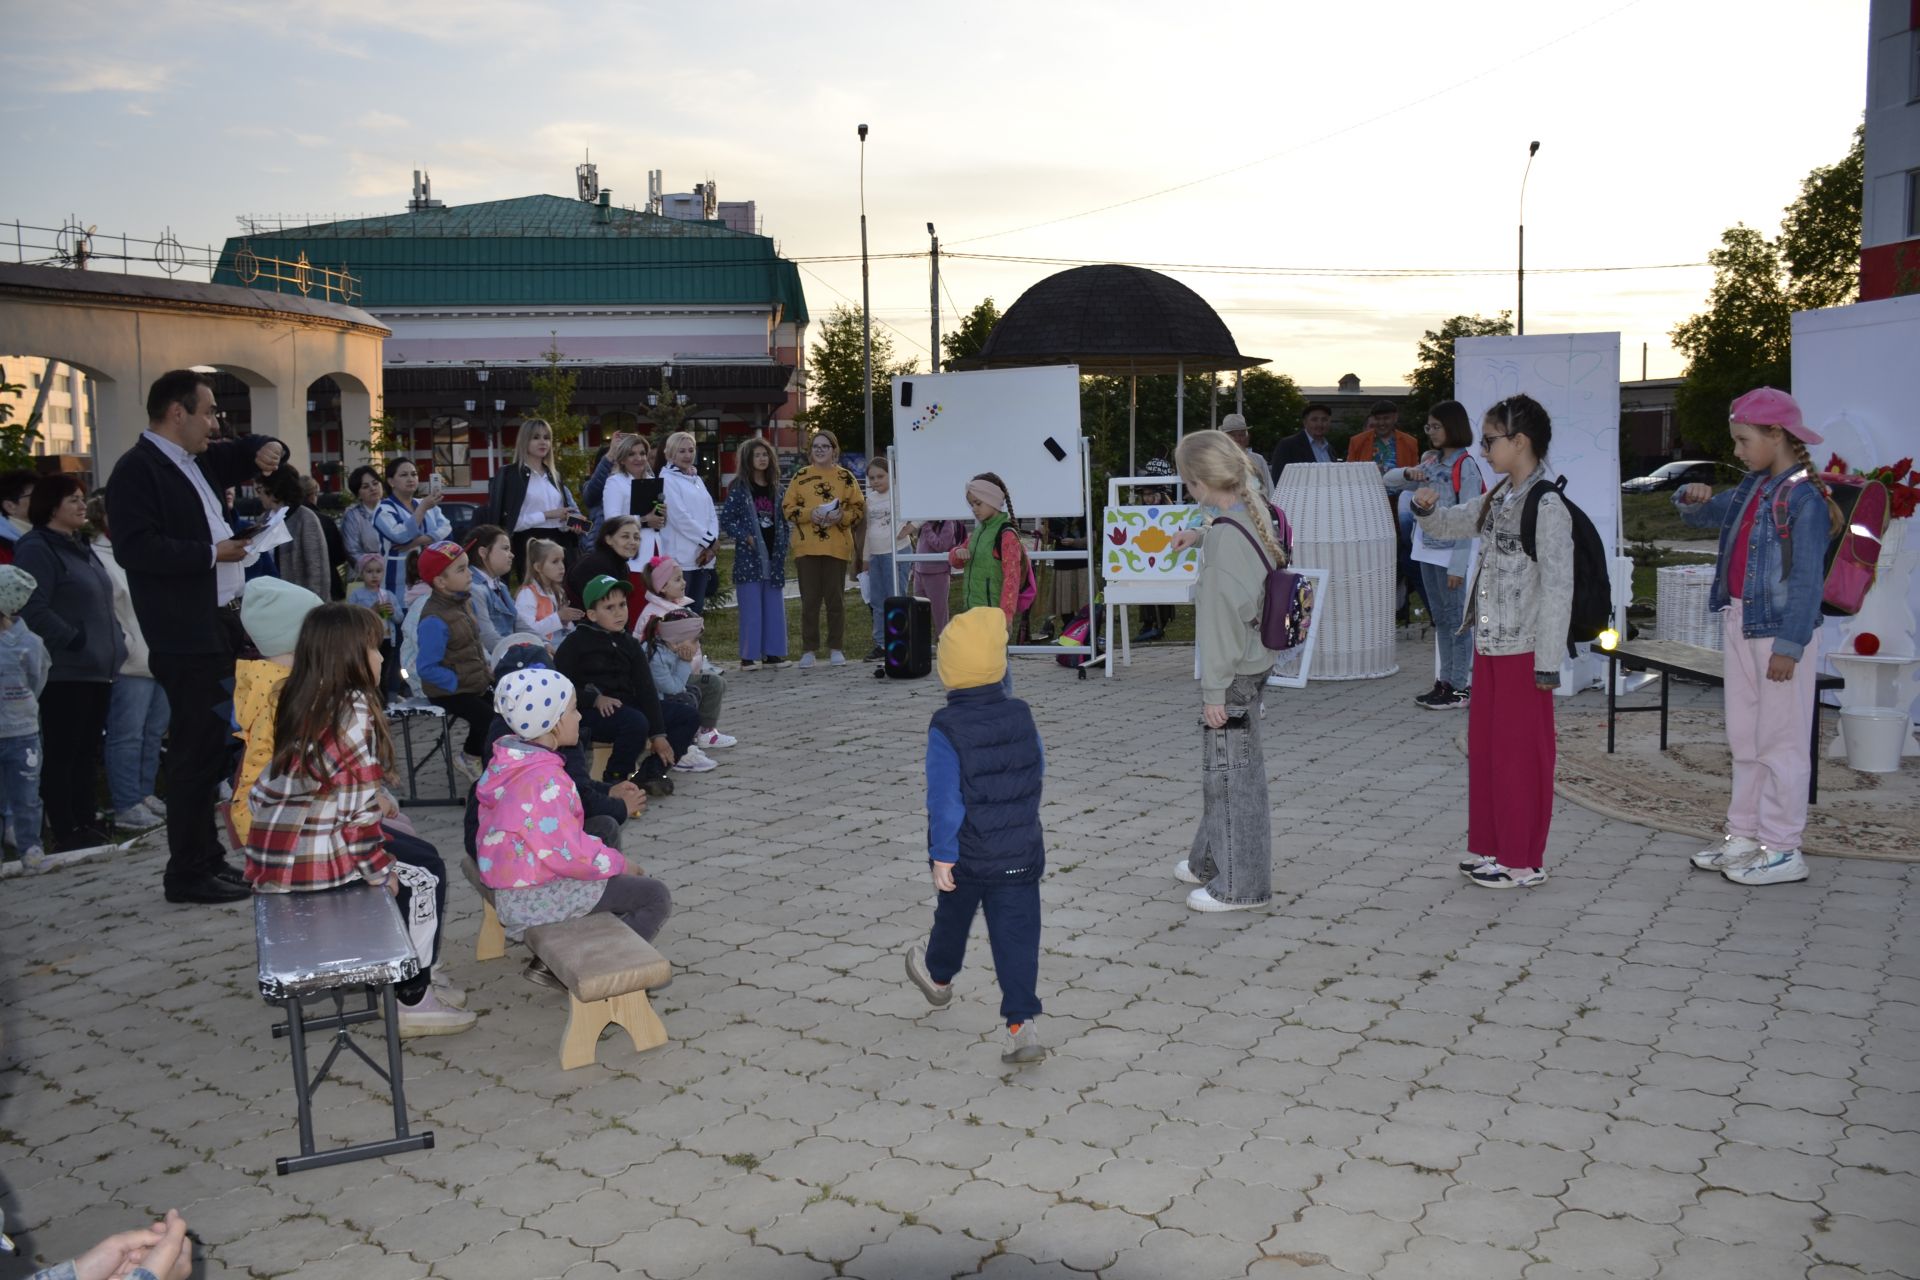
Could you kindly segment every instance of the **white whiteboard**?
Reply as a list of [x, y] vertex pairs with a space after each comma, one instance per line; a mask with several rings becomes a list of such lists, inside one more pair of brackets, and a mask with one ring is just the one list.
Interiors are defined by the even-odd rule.
[[[1458, 338], [1455, 342], [1455, 395], [1467, 412], [1478, 442], [1483, 415], [1495, 402], [1521, 392], [1539, 401], [1549, 414], [1553, 431], [1547, 458], [1551, 472], [1568, 478], [1567, 495], [1589, 516], [1608, 552], [1617, 554], [1621, 526], [1619, 440], [1620, 406], [1619, 381], [1620, 335], [1603, 333]], [[1605, 681], [1605, 664], [1588, 650], [1576, 663], [1563, 669], [1562, 695]]]
[[[967, 481], [981, 472], [993, 472], [1005, 479], [1017, 517], [1085, 517], [1087, 510], [1077, 365], [898, 376], [892, 383], [897, 520], [972, 519], [964, 494]], [[1064, 456], [1057, 459], [1046, 444], [1051, 439]]]

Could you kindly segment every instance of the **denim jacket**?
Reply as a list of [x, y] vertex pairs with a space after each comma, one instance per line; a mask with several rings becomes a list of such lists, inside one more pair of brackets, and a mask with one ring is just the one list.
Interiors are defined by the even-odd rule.
[[[1437, 496], [1436, 509], [1451, 507], [1471, 500], [1486, 491], [1478, 462], [1469, 456], [1460, 461], [1460, 493], [1456, 496], [1453, 489], [1453, 466], [1467, 453], [1463, 448], [1443, 449], [1438, 457], [1406, 470], [1416, 477], [1410, 484], [1393, 480], [1396, 470], [1387, 472], [1386, 487], [1389, 493], [1424, 487], [1432, 488]], [[1471, 562], [1474, 537], [1446, 538], [1424, 534], [1425, 546], [1431, 550], [1447, 550], [1451, 552], [1446, 570], [1449, 575], [1464, 578]]]
[[1544, 494], [1538, 507], [1535, 539], [1537, 559], [1527, 556], [1520, 533], [1527, 496], [1533, 485], [1548, 482], [1544, 463], [1519, 485], [1424, 513], [1415, 512], [1427, 537], [1468, 538], [1475, 536], [1483, 508], [1493, 505], [1480, 535], [1483, 554], [1470, 591], [1468, 612], [1462, 624], [1474, 627], [1476, 651], [1487, 656], [1532, 655], [1536, 676], [1556, 674], [1566, 658], [1573, 589], [1573, 551], [1571, 518], [1558, 492]]
[[[1747, 639], [1772, 638], [1772, 653], [1799, 660], [1818, 627], [1831, 525], [1823, 496], [1814, 484], [1793, 482], [1796, 475], [1806, 469], [1797, 466], [1777, 477], [1765, 472], [1749, 472], [1735, 488], [1694, 506], [1681, 505], [1677, 490], [1672, 500], [1684, 523], [1703, 528], [1719, 527], [1717, 571], [1708, 602], [1711, 612], [1728, 610], [1732, 598], [1726, 574], [1731, 552], [1747, 503], [1758, 490], [1760, 500], [1750, 538], [1743, 591], [1742, 633]], [[1774, 522], [1774, 498], [1781, 485], [1790, 483], [1787, 510], [1791, 551], [1783, 558], [1781, 540]]]

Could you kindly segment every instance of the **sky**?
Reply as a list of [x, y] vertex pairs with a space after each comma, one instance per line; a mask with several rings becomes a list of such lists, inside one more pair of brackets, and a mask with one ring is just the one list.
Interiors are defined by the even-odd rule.
[[[11, 176], [0, 218], [218, 245], [245, 215], [364, 216], [402, 211], [417, 167], [449, 204], [573, 190], [573, 169], [589, 152], [616, 204], [643, 204], [648, 169], [662, 169], [670, 193], [713, 179], [723, 200], [756, 200], [764, 231], [801, 264], [813, 315], [860, 297], [859, 261], [803, 261], [859, 253], [861, 122], [869, 124], [864, 187], [872, 254], [924, 253], [931, 220], [942, 238], [943, 330], [986, 295], [1005, 307], [1037, 279], [1085, 260], [1227, 266], [1234, 272], [1170, 271], [1219, 310], [1241, 349], [1309, 387], [1357, 374], [1365, 387], [1404, 382], [1420, 335], [1449, 316], [1513, 308], [1517, 221], [1529, 141], [1542, 142], [1525, 188], [1528, 333], [1620, 331], [1624, 375], [1677, 376], [1684, 370], [1668, 331], [1700, 308], [1712, 278], [1704, 257], [1736, 221], [1773, 233], [1808, 170], [1841, 158], [1864, 108], [1867, 0], [1454, 0], [1350, 0], [1345, 4], [982, 0], [968, 5], [579, 2], [572, 0], [99, 0], [83, 10], [10, 0], [0, 78], [0, 123]], [[903, 360], [927, 362], [930, 281], [923, 256], [872, 262], [873, 317]], [[1357, 276], [1384, 270], [1471, 271], [1463, 276]], [[1553, 269], [1667, 265], [1679, 268], [1555, 274]], [[1053, 264], [986, 260], [968, 254], [1067, 260]]]

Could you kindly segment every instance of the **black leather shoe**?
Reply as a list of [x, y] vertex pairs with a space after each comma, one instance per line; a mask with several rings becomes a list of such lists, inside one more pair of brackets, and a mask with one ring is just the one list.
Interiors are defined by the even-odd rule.
[[210, 868], [210, 874], [214, 877], [233, 884], [238, 885], [251, 891], [251, 887], [245, 879], [244, 872], [223, 861]]
[[235, 884], [210, 873], [190, 880], [166, 885], [164, 889], [165, 900], [170, 903], [183, 904], [222, 904], [240, 901], [251, 896], [251, 890], [244, 886]]

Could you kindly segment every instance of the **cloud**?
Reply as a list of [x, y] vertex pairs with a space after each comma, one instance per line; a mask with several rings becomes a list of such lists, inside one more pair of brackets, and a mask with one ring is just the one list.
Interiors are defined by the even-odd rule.
[[145, 117], [153, 114], [152, 108], [144, 102], [129, 102], [124, 109], [126, 114]]
[[24, 71], [33, 88], [42, 92], [83, 94], [97, 92], [152, 93], [165, 91], [173, 86], [174, 68], [160, 64], [113, 58], [88, 53], [65, 55], [8, 55], [2, 61]]
[[369, 110], [358, 117], [354, 123], [361, 129], [373, 132], [392, 132], [410, 128], [410, 122], [399, 116], [376, 110]]

